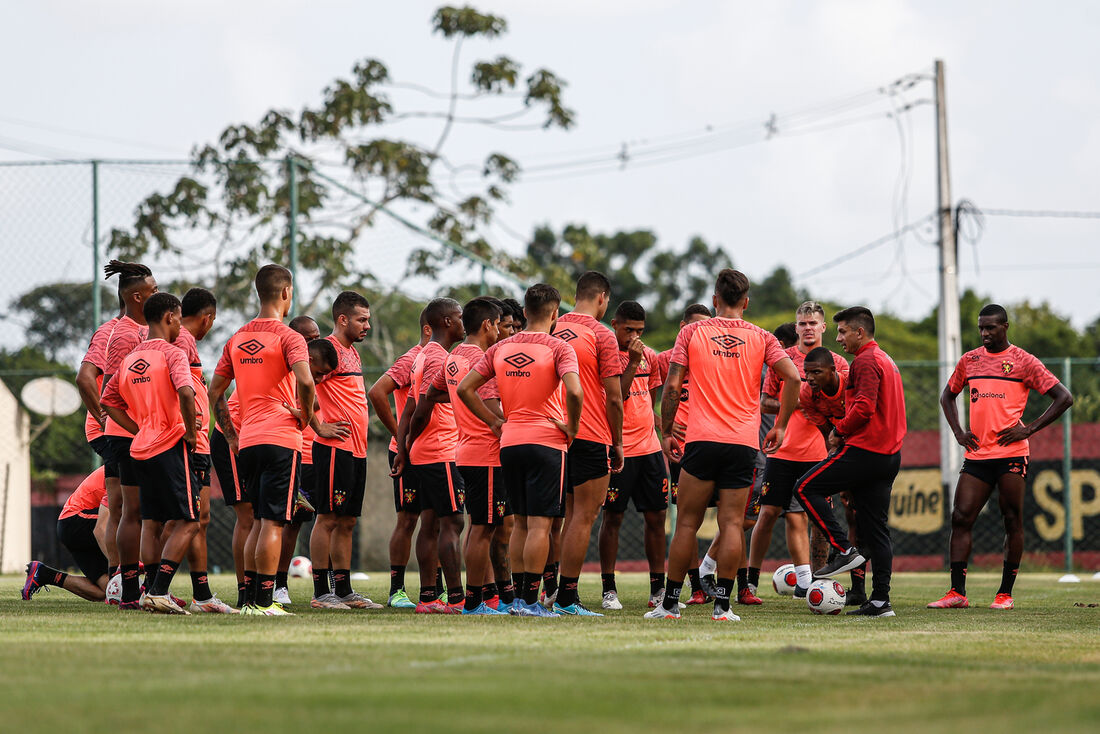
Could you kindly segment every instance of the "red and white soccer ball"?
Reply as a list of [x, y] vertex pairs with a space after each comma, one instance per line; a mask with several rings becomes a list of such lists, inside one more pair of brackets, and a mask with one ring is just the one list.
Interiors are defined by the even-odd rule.
[[774, 589], [778, 595], [792, 595], [797, 583], [797, 575], [793, 564], [789, 563], [781, 566], [774, 572], [772, 580]]
[[838, 615], [846, 604], [846, 591], [841, 584], [831, 579], [820, 579], [813, 582], [808, 589], [806, 598], [807, 604], [813, 613], [818, 614]]
[[295, 556], [291, 561], [288, 570], [288, 576], [295, 578], [310, 578], [312, 575], [312, 564], [309, 558], [302, 556]]

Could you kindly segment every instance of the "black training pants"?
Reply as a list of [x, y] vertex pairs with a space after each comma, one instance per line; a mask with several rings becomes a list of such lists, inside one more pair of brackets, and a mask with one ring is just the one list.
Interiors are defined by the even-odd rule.
[[900, 467], [900, 453], [881, 454], [854, 447], [846, 446], [816, 465], [798, 480], [795, 490], [799, 501], [806, 510], [812, 522], [819, 527], [832, 547], [842, 552], [848, 549], [847, 535], [834, 514], [827, 498], [845, 490], [850, 492], [856, 513], [857, 535], [861, 545], [860, 551], [871, 563], [873, 573], [872, 600], [889, 601], [893, 554], [888, 524], [890, 493]]

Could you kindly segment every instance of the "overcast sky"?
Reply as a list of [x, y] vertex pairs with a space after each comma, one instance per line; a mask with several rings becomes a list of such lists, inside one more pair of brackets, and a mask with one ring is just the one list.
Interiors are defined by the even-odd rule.
[[[571, 131], [460, 130], [445, 149], [455, 163], [479, 162], [489, 150], [502, 150], [529, 168], [491, 232], [493, 244], [516, 252], [536, 224], [584, 223], [595, 231], [652, 228], [665, 248], [681, 249], [693, 234], [722, 245], [752, 279], [783, 263], [815, 296], [916, 316], [926, 313], [937, 297], [935, 234], [928, 227], [812, 277], [802, 274], [931, 212], [935, 205], [935, 135], [931, 81], [922, 81], [894, 97], [874, 91], [912, 73], [930, 75], [934, 58], [945, 60], [953, 195], [987, 209], [1100, 210], [1100, 43], [1100, 5], [1089, 2], [674, 2], [661, 0], [528, 2], [497, 0], [476, 6], [506, 16], [510, 32], [500, 40], [467, 44], [463, 63], [507, 53], [530, 70], [544, 65], [569, 82], [565, 103], [577, 113]], [[316, 104], [324, 86], [365, 56], [383, 59], [395, 81], [447, 88], [452, 46], [429, 31], [434, 2], [255, 2], [18, 3], [7, 8], [0, 83], [0, 160], [72, 157], [181, 157], [231, 123], [256, 121], [265, 110]], [[1095, 280], [1100, 273], [1100, 220], [988, 218], [978, 245], [960, 242], [961, 280], [1002, 302], [1047, 300], [1081, 326], [1100, 316]], [[0, 279], [2, 302], [44, 277], [81, 277], [87, 272], [89, 208], [81, 171], [0, 170], [0, 236], [8, 262]], [[113, 182], [105, 218], [122, 224], [141, 195], [172, 180], [170, 170]], [[397, 278], [396, 253], [419, 242], [394, 224], [359, 253], [386, 278]], [[430, 143], [437, 123], [411, 122], [389, 126], [384, 134]], [[625, 143], [632, 160], [626, 164], [533, 169], [611, 155]], [[392, 99], [400, 109], [440, 109], [440, 103], [416, 92], [393, 90]], [[885, 116], [892, 106], [915, 103], [898, 121]], [[778, 133], [766, 141], [764, 124], [774, 111]], [[57, 205], [47, 215], [29, 216], [45, 199]], [[896, 195], [899, 174], [908, 182], [907, 195]], [[670, 146], [646, 158], [652, 145]]]

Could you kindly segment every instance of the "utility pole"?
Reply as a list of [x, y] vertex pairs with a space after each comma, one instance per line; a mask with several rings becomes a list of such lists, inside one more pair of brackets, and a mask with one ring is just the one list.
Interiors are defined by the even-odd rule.
[[293, 283], [291, 314], [295, 316], [300, 315], [298, 311], [299, 299], [298, 293], [301, 286], [298, 280], [298, 212], [299, 208], [298, 193], [298, 182], [297, 161], [293, 155], [288, 155], [286, 161], [288, 177], [289, 214], [288, 219], [288, 268], [291, 272]]
[[[940, 296], [938, 326], [939, 385], [945, 385], [961, 355], [960, 310], [959, 300], [957, 250], [951, 194], [947, 134], [944, 71], [943, 61], [936, 59], [935, 64], [935, 96], [938, 168], [937, 188], [938, 208]], [[962, 450], [955, 439], [941, 411], [940, 420], [940, 448], [941, 478], [948, 501], [948, 508], [953, 507], [954, 483], [961, 466]]]
[[93, 320], [94, 329], [98, 327], [102, 321], [102, 298], [100, 282], [102, 275], [100, 271], [99, 232], [99, 185], [99, 162], [94, 159], [91, 163], [92, 183], [92, 262], [93, 273], [92, 278]]

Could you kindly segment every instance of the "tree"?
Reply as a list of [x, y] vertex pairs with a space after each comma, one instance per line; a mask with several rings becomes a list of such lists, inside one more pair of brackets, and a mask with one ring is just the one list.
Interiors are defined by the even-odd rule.
[[[25, 316], [27, 320], [25, 331], [27, 344], [40, 350], [51, 362], [62, 356], [69, 356], [78, 349], [83, 349], [91, 333], [98, 325], [93, 322], [92, 284], [85, 282], [60, 282], [38, 286], [14, 299], [10, 307], [14, 311]], [[100, 286], [104, 314], [113, 316], [117, 308], [117, 298], [109, 289]]]

